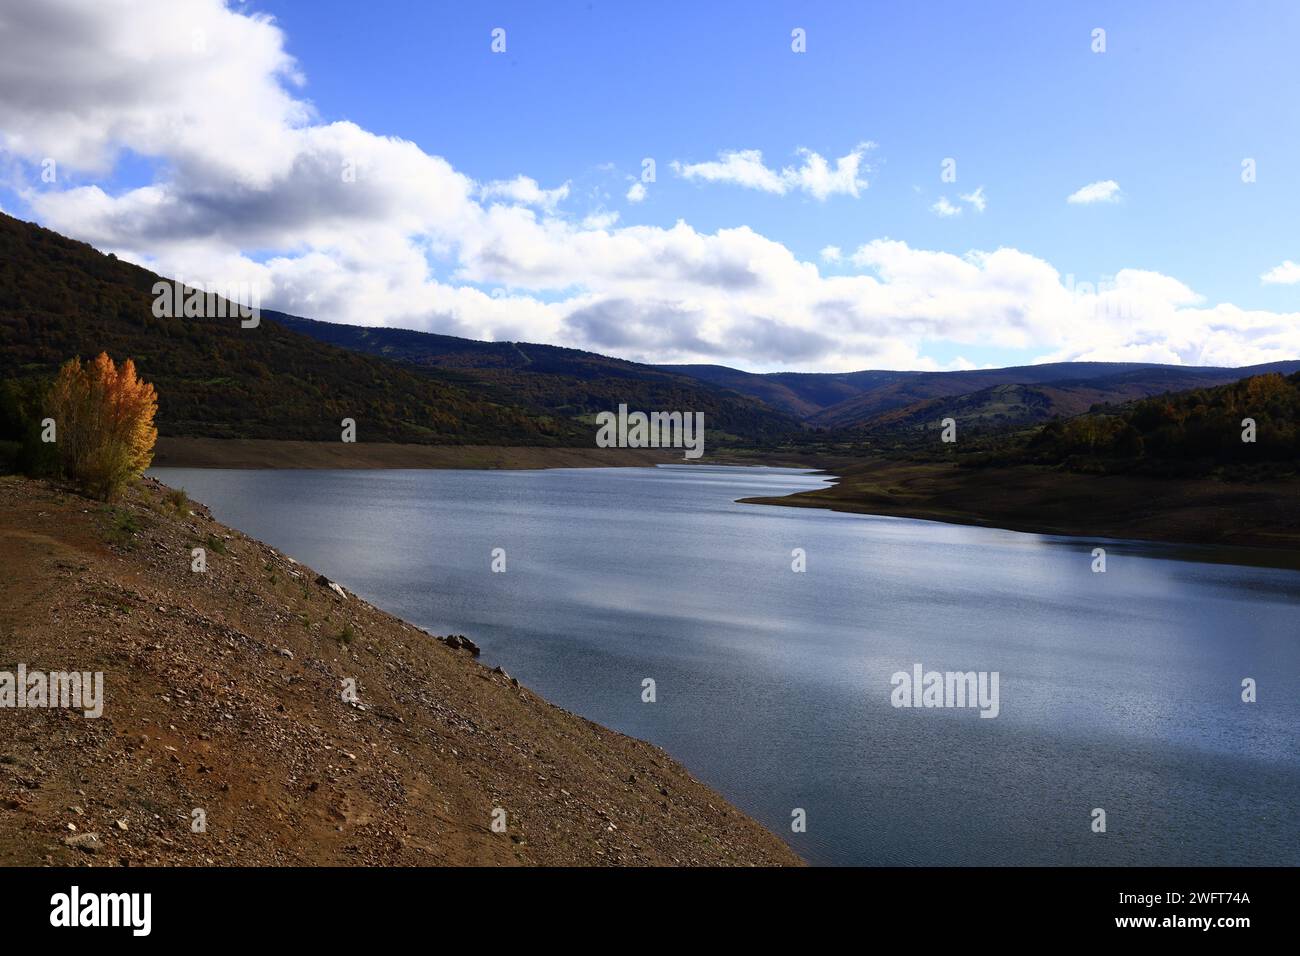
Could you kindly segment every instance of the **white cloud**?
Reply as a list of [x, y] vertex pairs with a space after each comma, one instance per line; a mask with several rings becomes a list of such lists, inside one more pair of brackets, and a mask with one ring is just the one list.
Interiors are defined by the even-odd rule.
[[1120, 201], [1121, 192], [1119, 184], [1113, 180], [1106, 180], [1091, 183], [1080, 188], [1067, 197], [1067, 202], [1073, 204], [1088, 204], [1102, 202], [1111, 203]]
[[777, 172], [765, 166], [761, 151], [757, 150], [722, 152], [720, 160], [690, 164], [684, 164], [675, 160], [670, 165], [682, 178], [729, 183], [776, 194], [785, 194], [789, 188], [789, 183]]
[[[962, 207], [954, 203], [945, 195], [938, 198], [930, 207], [931, 211], [942, 218], [948, 218], [960, 215], [962, 211]], [[984, 187], [980, 186], [970, 193], [959, 195], [959, 200], [968, 204], [978, 212], [983, 213], [987, 206], [987, 201], [983, 191]]]
[[607, 211], [601, 210], [589, 214], [582, 219], [582, 229], [599, 230], [609, 229], [618, 223], [620, 215], [617, 211]]
[[826, 245], [820, 252], [821, 259], [828, 263], [836, 264], [842, 261], [843, 257], [841, 248], [833, 245]]
[[930, 208], [935, 214], [945, 218], [960, 215], [962, 209], [950, 202], [946, 196], [941, 196]]
[[798, 167], [788, 166], [778, 170], [766, 166], [760, 150], [729, 151], [721, 153], [718, 160], [691, 164], [673, 161], [670, 167], [682, 178], [727, 183], [780, 195], [796, 190], [804, 192], [821, 201], [836, 193], [858, 197], [860, 190], [868, 189], [868, 183], [861, 175], [865, 168], [863, 161], [866, 152], [875, 145], [867, 142], [859, 144], [849, 153], [835, 160], [833, 166], [818, 153], [805, 149], [798, 151], [804, 162]]
[[[847, 194], [856, 198], [861, 190], [868, 188], [868, 181], [859, 175], [864, 155], [874, 144], [860, 143], [849, 153], [837, 159], [833, 168], [817, 153], [804, 149], [798, 151], [804, 159], [804, 164], [793, 172], [793, 183], [800, 189], [822, 201], [832, 194]], [[783, 178], [790, 179], [791, 171], [788, 167], [782, 171]]]
[[1290, 285], [1300, 283], [1300, 264], [1287, 260], [1271, 269], [1260, 277], [1264, 283]]
[[626, 194], [626, 200], [630, 203], [640, 203], [646, 198], [647, 194], [646, 188], [642, 182], [636, 180], [628, 190]]
[[569, 196], [570, 186], [567, 182], [553, 189], [545, 190], [540, 187], [536, 180], [526, 176], [520, 175], [511, 180], [490, 182], [480, 188], [479, 193], [482, 198], [488, 200], [500, 199], [519, 204], [536, 206], [548, 212], [554, 211], [559, 204]]
[[54, 158], [60, 167], [103, 174], [124, 145], [143, 155], [165, 155], [194, 173], [220, 173], [242, 184], [264, 184], [293, 162], [292, 138], [285, 133], [311, 121], [313, 109], [285, 88], [302, 82], [291, 57], [284, 51], [284, 35], [266, 14], [244, 15], [227, 9], [222, 0], [140, 0], [132, 3], [44, 0], [40, 3], [6, 3], [0, 29], [0, 148], [29, 159]]
[[[132, 190], [29, 184], [19, 195], [40, 222], [163, 272], [199, 282], [259, 284], [265, 306], [329, 321], [409, 327], [482, 338], [550, 342], [660, 362], [711, 361], [760, 368], [937, 367], [924, 353], [927, 342], [1029, 349], [1046, 358], [1116, 358], [1231, 365], [1300, 356], [1300, 315], [1244, 310], [1230, 304], [1207, 304], [1180, 281], [1153, 273], [1125, 269], [1095, 291], [1068, 281], [1044, 260], [1009, 247], [954, 255], [882, 238], [821, 257], [859, 271], [829, 276], [782, 244], [745, 226], [702, 233], [683, 220], [669, 227], [624, 225], [601, 209], [581, 219], [563, 212], [564, 198], [525, 176], [483, 184], [408, 141], [374, 134], [352, 123], [313, 121], [311, 108], [288, 92], [297, 74], [270, 19], [227, 11], [217, 0], [142, 0], [129, 6], [48, 0], [23, 7], [0, 22], [0, 46], [26, 66], [0, 60], [0, 127], [7, 159], [55, 155], [72, 168], [103, 171], [127, 147], [158, 162], [155, 182]], [[858, 162], [819, 163], [808, 153], [799, 169], [775, 171], [724, 155], [721, 165], [775, 192], [798, 190], [819, 197], [863, 188]], [[139, 37], [186, 36], [194, 23], [229, 54], [187, 71], [174, 49]], [[219, 148], [236, 128], [259, 149]], [[155, 19], [173, 32], [156, 33]]]

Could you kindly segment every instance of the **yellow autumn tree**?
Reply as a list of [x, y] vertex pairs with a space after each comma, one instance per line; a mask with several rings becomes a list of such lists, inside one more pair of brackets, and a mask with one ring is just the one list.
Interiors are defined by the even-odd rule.
[[63, 475], [90, 493], [107, 499], [116, 495], [128, 481], [141, 475], [151, 462], [158, 429], [152, 424], [157, 408], [156, 389], [138, 378], [133, 361], [128, 357], [119, 369], [105, 352], [84, 367], [79, 357], [68, 361], [61, 368], [51, 393], [50, 408], [55, 424], [56, 447]]

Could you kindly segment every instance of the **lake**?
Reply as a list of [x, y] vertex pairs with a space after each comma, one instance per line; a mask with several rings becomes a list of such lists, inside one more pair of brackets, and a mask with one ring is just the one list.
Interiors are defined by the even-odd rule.
[[[662, 747], [813, 863], [881, 865], [1173, 865], [1300, 864], [1300, 572], [1210, 562], [1204, 549], [1111, 540], [1073, 539], [921, 521], [735, 503], [740, 497], [784, 494], [821, 486], [823, 478], [795, 469], [686, 466], [526, 471], [240, 471], [161, 468], [150, 473], [212, 507], [216, 517], [332, 577], [376, 605], [437, 634], [464, 633], [483, 647], [483, 657], [562, 707]], [[975, 707], [896, 707], [894, 674], [928, 671], [998, 674], [997, 716], [989, 720]], [[1106, 548], [1106, 573], [1093, 572], [1095, 546]], [[1257, 702], [1242, 702], [1245, 678], [1257, 682]], [[504, 549], [505, 573], [491, 571], [497, 548]], [[1093, 832], [1096, 809], [1105, 811], [1105, 832]], [[654, 702], [643, 701], [645, 680], [653, 680]], [[791, 830], [799, 809], [807, 830]]]

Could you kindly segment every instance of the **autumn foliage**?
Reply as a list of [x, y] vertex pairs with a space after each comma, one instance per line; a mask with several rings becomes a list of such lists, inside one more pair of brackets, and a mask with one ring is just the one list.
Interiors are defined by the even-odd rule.
[[[1048, 422], [1026, 445], [1032, 461], [1082, 470], [1104, 472], [1139, 471], [1170, 476], [1193, 476], [1225, 471], [1233, 477], [1260, 477], [1264, 472], [1294, 474], [1300, 467], [1300, 372], [1287, 376], [1270, 372], [1219, 386], [1156, 396], [1063, 421]], [[1256, 424], [1255, 441], [1242, 440], [1247, 419]]]
[[153, 423], [158, 404], [154, 387], [138, 378], [133, 362], [128, 357], [119, 369], [105, 352], [84, 367], [79, 357], [68, 361], [61, 367], [50, 394], [49, 409], [57, 430], [56, 445], [63, 475], [91, 493], [107, 499], [115, 495], [130, 480], [140, 476], [152, 461], [157, 430]]

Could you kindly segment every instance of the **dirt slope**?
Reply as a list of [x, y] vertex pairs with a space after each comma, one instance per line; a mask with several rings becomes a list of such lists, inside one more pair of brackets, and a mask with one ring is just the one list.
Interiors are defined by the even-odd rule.
[[[692, 778], [662, 751], [554, 707], [514, 681], [349, 594], [345, 598], [316, 583], [317, 573], [212, 520], [203, 507], [189, 502], [178, 515], [157, 483], [141, 482], [113, 509], [34, 481], [9, 477], [0, 479], [0, 669], [103, 671], [106, 703], [99, 720], [69, 710], [0, 708], [0, 865], [411, 864], [798, 864], [784, 843]], [[191, 571], [191, 547], [207, 547], [208, 572]], [[206, 811], [206, 833], [192, 833], [192, 810]], [[359, 703], [343, 700], [344, 680], [355, 679]], [[506, 833], [492, 832], [494, 808], [505, 810]]]

